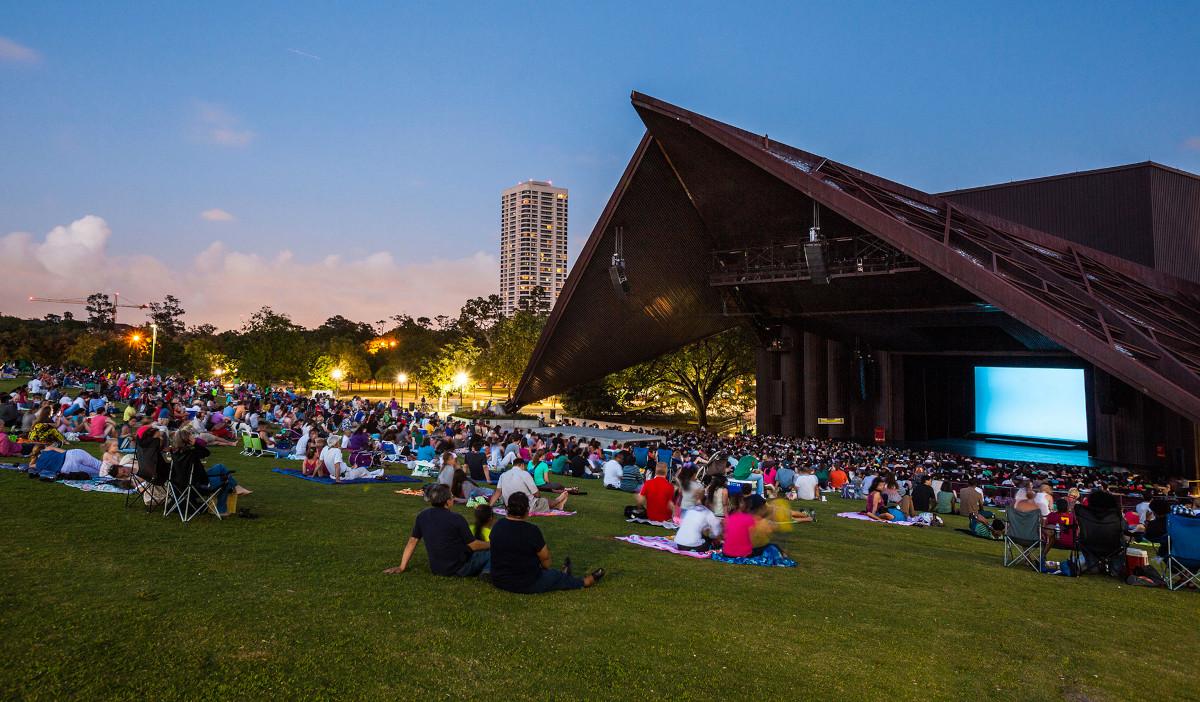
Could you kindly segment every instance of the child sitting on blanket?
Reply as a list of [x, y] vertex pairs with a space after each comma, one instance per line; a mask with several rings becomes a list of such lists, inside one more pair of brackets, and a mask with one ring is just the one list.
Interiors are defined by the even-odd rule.
[[306, 448], [306, 456], [302, 464], [301, 472], [303, 476], [310, 477], [329, 477], [329, 473], [319, 455], [317, 442], [315, 442]]
[[722, 532], [720, 519], [708, 508], [708, 495], [702, 493], [699, 502], [684, 512], [679, 528], [674, 540], [675, 547], [679, 550], [705, 552], [719, 546]]
[[495, 517], [491, 506], [485, 504], [475, 507], [475, 519], [472, 531], [476, 539], [481, 541], [490, 542], [491, 529], [495, 522]]

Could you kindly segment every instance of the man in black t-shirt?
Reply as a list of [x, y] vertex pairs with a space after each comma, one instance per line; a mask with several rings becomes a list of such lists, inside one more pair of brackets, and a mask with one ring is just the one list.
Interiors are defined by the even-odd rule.
[[577, 446], [571, 452], [568, 464], [569, 471], [573, 476], [578, 478], [586, 476], [589, 465], [587, 460], [583, 455], [583, 449]]
[[931, 506], [936, 504], [936, 497], [931, 485], [931, 478], [926, 474], [921, 477], [918, 482], [913, 488], [911, 497], [914, 509], [918, 512], [929, 512], [933, 511]]
[[488, 542], [475, 539], [464, 517], [451, 510], [451, 488], [443, 484], [435, 484], [429, 491], [429, 499], [432, 506], [419, 513], [415, 521], [410, 538], [404, 549], [401, 565], [383, 572], [396, 575], [405, 571], [419, 541], [424, 540], [431, 572], [436, 575], [471, 577], [488, 571], [490, 560], [490, 546]]
[[602, 578], [605, 572], [603, 568], [598, 568], [582, 580], [572, 576], [569, 561], [561, 571], [551, 569], [548, 548], [539, 528], [525, 521], [529, 508], [528, 496], [522, 492], [516, 492], [506, 498], [507, 517], [495, 523], [490, 535], [493, 560], [491, 575], [493, 584], [498, 588], [511, 592], [525, 594], [543, 593], [555, 590], [569, 590], [589, 587]]
[[465, 456], [464, 461], [466, 465], [468, 474], [472, 481], [477, 483], [482, 482], [491, 482], [489, 478], [487, 463], [488, 458], [486, 454], [481, 451], [481, 444], [477, 442], [472, 444], [471, 449]]

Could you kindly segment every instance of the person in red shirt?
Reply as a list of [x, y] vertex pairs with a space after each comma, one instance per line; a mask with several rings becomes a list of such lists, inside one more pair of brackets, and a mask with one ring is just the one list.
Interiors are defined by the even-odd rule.
[[674, 511], [674, 485], [666, 479], [668, 468], [667, 463], [658, 463], [655, 470], [655, 477], [643, 484], [637, 496], [637, 504], [646, 510], [646, 519], [653, 522], [665, 522], [673, 519]]
[[1043, 529], [1044, 540], [1048, 544], [1047, 548], [1062, 548], [1069, 549], [1074, 547], [1077, 525], [1074, 514], [1069, 510], [1067, 499], [1060, 499], [1056, 501], [1056, 510], [1045, 517]]
[[839, 466], [835, 466], [829, 473], [829, 486], [835, 490], [839, 490], [847, 483], [848, 479], [847, 473]]

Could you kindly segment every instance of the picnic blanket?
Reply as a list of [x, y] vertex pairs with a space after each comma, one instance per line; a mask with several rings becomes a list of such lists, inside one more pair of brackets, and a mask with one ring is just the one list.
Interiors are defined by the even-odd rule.
[[393, 491], [397, 494], [408, 495], [413, 496], [424, 497], [425, 493], [421, 490], [417, 490], [405, 488], [403, 489]]
[[902, 526], [924, 526], [920, 523], [915, 521], [886, 521], [874, 520], [867, 516], [859, 512], [846, 512], [835, 515], [841, 517], [878, 523], [888, 524]]
[[710, 554], [712, 560], [726, 563], [775, 567], [796, 567], [795, 561], [783, 557], [774, 545], [768, 545], [761, 556], [753, 557], [729, 557], [724, 555], [719, 551], [714, 551]]
[[119, 494], [130, 494], [136, 491], [132, 489], [127, 490], [119, 488], [106, 478], [94, 480], [70, 480], [56, 481], [59, 483], [66, 486], [90, 492], [99, 492]]
[[625, 520], [626, 522], [650, 525], [656, 526], [671, 530], [677, 530], [679, 526], [674, 523], [669, 521], [651, 521], [643, 518], [633, 517]]
[[272, 471], [288, 476], [330, 485], [369, 484], [388, 482], [396, 483], [397, 482], [424, 482], [419, 479], [398, 475], [383, 476], [383, 479], [365, 478], [352, 480], [346, 480], [339, 483], [334, 480], [330, 477], [319, 477], [305, 476], [299, 470], [293, 469], [281, 469], [277, 468]]
[[712, 551], [699, 552], [678, 549], [673, 542], [673, 537], [659, 537], [651, 536], [632, 535], [625, 537], [614, 537], [615, 539], [635, 545], [700, 559], [707, 559], [711, 557]]
[[[528, 516], [569, 516], [577, 514], [573, 511], [552, 510], [547, 512], [530, 512]], [[501, 516], [506, 515], [506, 510], [502, 507], [495, 507], [493, 510], [493, 514]]]

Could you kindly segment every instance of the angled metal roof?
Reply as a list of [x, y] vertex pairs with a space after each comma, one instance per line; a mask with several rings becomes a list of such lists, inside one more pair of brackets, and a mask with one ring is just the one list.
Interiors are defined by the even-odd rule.
[[[993, 309], [1033, 336], [1080, 356], [1192, 420], [1200, 423], [1200, 287], [1129, 261], [991, 216], [739, 129], [634, 92], [632, 102], [648, 129], [578, 260], [538, 342], [513, 401], [521, 405], [554, 394], [739, 324], [789, 316], [877, 313], [879, 320], [913, 314], [964, 315], [971, 309]], [[781, 238], [794, 240], [811, 225], [806, 213], [814, 201], [822, 209], [822, 229], [845, 230], [886, 254], [887, 270], [850, 269], [828, 286], [811, 286], [802, 267], [759, 288], [712, 274], [716, 254], [731, 247], [778, 246]], [[623, 297], [611, 283], [608, 272], [617, 228], [622, 228], [631, 294]]]

